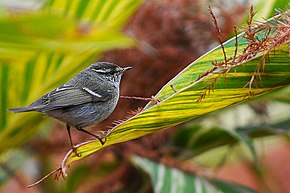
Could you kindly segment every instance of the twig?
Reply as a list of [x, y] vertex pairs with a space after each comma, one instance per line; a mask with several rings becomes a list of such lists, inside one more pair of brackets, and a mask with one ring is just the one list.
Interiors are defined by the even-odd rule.
[[233, 60], [233, 64], [235, 62], [237, 55], [238, 47], [238, 43], [237, 30], [236, 26], [234, 26], [235, 40], [235, 50]]
[[151, 98], [146, 97], [142, 97], [128, 96], [120, 96], [120, 98], [125, 99], [141, 100], [144, 101], [151, 101], [155, 102], [159, 107], [159, 103], [162, 102], [158, 99], [157, 99], [153, 96], [151, 96]]
[[[60, 176], [62, 176], [64, 180], [64, 177], [61, 171], [61, 168], [58, 168], [54, 170], [50, 172], [50, 173], [43, 177], [39, 180], [34, 183], [27, 186], [27, 188], [30, 188], [35, 186], [39, 184], [47, 178], [53, 174], [56, 173], [56, 175], [55, 175], [54, 179], [57, 179], [58, 180]], [[59, 172], [57, 173], [55, 172]]]
[[145, 97], [141, 97], [129, 96], [120, 96], [120, 98], [125, 99], [141, 100], [146, 101], [152, 101], [152, 98]]
[[216, 29], [217, 33], [217, 37], [223, 52], [224, 57], [225, 65], [227, 65], [227, 58], [225, 50], [222, 39], [221, 31], [220, 29], [216, 18], [212, 11], [211, 7], [209, 5], [208, 9], [214, 23], [214, 25]]

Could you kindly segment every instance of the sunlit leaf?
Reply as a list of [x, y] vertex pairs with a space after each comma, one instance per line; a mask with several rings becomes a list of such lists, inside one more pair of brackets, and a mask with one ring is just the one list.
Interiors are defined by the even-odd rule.
[[[127, 141], [133, 139], [191, 120], [195, 118], [240, 102], [245, 101], [249, 98], [255, 98], [280, 88], [286, 86], [290, 83], [289, 74], [290, 76], [290, 63], [287, 39], [284, 39], [285, 43], [275, 47], [270, 50], [260, 48], [246, 56], [244, 52], [248, 45], [248, 39], [241, 34], [237, 37], [238, 47], [235, 46], [236, 42], [235, 37], [224, 43], [225, 51], [228, 58], [234, 58], [236, 50], [237, 52], [236, 58], [245, 58], [233, 66], [229, 64], [224, 66], [214, 66], [212, 62], [220, 62], [224, 61], [224, 57], [222, 49], [220, 46], [207, 53], [191, 64], [181, 72], [162, 88], [155, 97], [155, 98], [162, 102], [151, 102], [138, 114], [119, 125], [113, 128], [112, 132], [107, 137], [107, 141], [103, 146], [96, 140], [89, 141], [78, 145], [77, 150], [82, 156], [78, 157], [70, 151], [67, 155], [63, 162], [63, 172], [66, 168], [72, 162], [83, 158], [109, 145]], [[268, 40], [276, 31], [272, 30], [269, 36], [267, 29], [260, 26], [255, 35], [258, 40], [256, 43], [264, 39]], [[265, 26], [268, 26], [268, 22], [273, 23], [273, 20], [266, 22]]]
[[254, 2], [254, 7], [257, 12], [254, 18], [260, 21], [271, 16], [275, 14], [277, 14], [276, 9], [283, 9], [290, 3], [284, 0], [269, 0], [265, 5], [265, 1], [261, 0], [258, 0]]
[[[118, 2], [97, 0], [75, 1], [53, 1], [48, 0], [44, 6], [36, 12], [24, 13], [2, 14], [0, 20], [0, 83], [1, 87], [0, 98], [0, 142], [0, 154], [10, 148], [19, 146], [35, 135], [45, 120], [42, 115], [37, 113], [23, 114], [15, 114], [8, 112], [8, 108], [28, 105], [47, 92], [62, 84], [78, 72], [92, 63], [95, 62], [100, 53], [113, 48], [124, 48], [134, 45], [135, 41], [121, 32], [122, 26], [136, 9], [141, 1], [137, 0], [120, 1]], [[107, 10], [106, 17], [101, 16], [100, 10], [103, 10], [104, 6]], [[95, 18], [99, 18], [97, 23]]]
[[127, 0], [123, 1], [109, 0], [104, 1], [102, 0], [73, 0], [75, 1], [67, 0], [62, 1], [52, 0], [47, 0], [45, 8], [50, 12], [55, 12], [61, 15], [71, 17], [71, 18], [82, 19], [85, 21], [89, 21], [93, 23], [98, 25], [102, 24], [111, 26], [115, 27], [119, 27], [123, 25], [136, 9], [141, 2], [141, 0]]

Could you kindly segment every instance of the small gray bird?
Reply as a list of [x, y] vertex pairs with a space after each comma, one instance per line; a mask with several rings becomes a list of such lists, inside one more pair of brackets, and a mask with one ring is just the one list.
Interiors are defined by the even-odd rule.
[[42, 112], [48, 115], [66, 123], [66, 125], [72, 150], [78, 155], [72, 141], [70, 130], [71, 126], [79, 130], [95, 137], [103, 144], [105, 143], [100, 137], [83, 129], [83, 128], [100, 122], [108, 117], [112, 113], [116, 106], [119, 98], [119, 88], [122, 75], [124, 71], [131, 69], [131, 67], [126, 67], [122, 68], [115, 64], [104, 62], [98, 62], [91, 65], [82, 71], [65, 84], [51, 91], [30, 105], [25, 107], [8, 109], [16, 113], [32, 111]]

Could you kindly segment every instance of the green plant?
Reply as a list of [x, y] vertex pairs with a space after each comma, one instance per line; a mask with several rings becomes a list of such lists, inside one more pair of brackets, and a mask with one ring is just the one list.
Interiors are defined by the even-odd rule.
[[[238, 35], [207, 53], [191, 64], [163, 87], [155, 97], [155, 101], [148, 103], [145, 108], [135, 113], [135, 115], [112, 128], [109, 135], [107, 135], [107, 141], [105, 145], [100, 145], [98, 141], [89, 141], [78, 145], [77, 150], [83, 156], [79, 157], [75, 156], [73, 152], [69, 152], [63, 161], [62, 170], [65, 174], [68, 165], [75, 161], [82, 159], [103, 148], [112, 144], [118, 143], [130, 140], [182, 123], [187, 122], [201, 116], [241, 102], [248, 102], [249, 99], [254, 99], [287, 86], [290, 82], [289, 77], [289, 53], [288, 49], [289, 33], [287, 29], [289, 26], [289, 14], [287, 11], [262, 23], [257, 24], [253, 24], [252, 19], [254, 14], [252, 10], [249, 23], [243, 33]], [[238, 130], [224, 130], [222, 128], [215, 130], [207, 130], [196, 136], [194, 150], [202, 152], [223, 145], [234, 143], [243, 143], [251, 153], [257, 163], [257, 154], [250, 138], [245, 133]], [[210, 139], [215, 139], [217, 143], [212, 144]], [[155, 176], [159, 174], [152, 174], [148, 168], [150, 176]], [[252, 191], [250, 190], [241, 190], [241, 192]], [[203, 143], [203, 137], [208, 146]], [[197, 133], [193, 131], [191, 136]]]
[[[208, 126], [208, 121], [220, 118], [223, 123], [229, 122], [229, 116], [225, 111], [230, 108], [251, 104], [252, 99], [258, 100], [267, 98], [289, 102], [289, 52], [288, 48], [289, 40], [289, 12], [285, 12], [276, 17], [257, 25], [250, 23], [242, 33], [207, 53], [191, 64], [162, 88], [155, 97], [155, 101], [150, 102], [145, 108], [134, 113], [132, 117], [115, 126], [107, 137], [107, 143], [103, 147], [96, 141], [89, 141], [78, 145], [78, 151], [82, 153], [82, 157], [75, 157], [73, 153], [69, 152], [63, 162], [63, 172], [72, 162], [82, 159], [107, 146], [127, 141], [174, 126], [179, 125], [172, 140], [167, 143], [169, 155], [159, 158], [160, 149], [154, 157], [141, 151], [145, 146], [134, 146], [136, 154], [131, 157], [130, 164], [136, 166], [138, 172], [128, 186], [132, 185], [142, 175], [145, 187], [138, 186], [138, 192], [148, 192], [148, 177], [151, 181], [152, 189], [156, 192], [190, 192], [194, 191], [211, 192], [241, 192], [246, 193], [255, 191], [231, 182], [216, 179], [204, 170], [193, 170], [187, 166], [197, 162], [207, 165], [221, 165], [231, 152], [241, 152], [241, 146], [246, 147], [247, 152], [257, 167], [259, 153], [254, 144], [254, 137], [275, 136], [286, 133], [289, 129], [289, 118], [272, 124], [272, 120], [263, 124], [252, 126], [228, 127], [215, 120], [215, 124]], [[21, 21], [12, 21], [12, 23], [24, 23], [25, 19], [35, 22], [42, 29], [41, 38], [35, 38], [36, 33], [33, 24], [22, 27], [4, 33], [12, 35], [19, 33], [23, 35], [33, 34], [30, 41], [25, 40], [26, 36], [10, 44], [8, 40], [15, 40], [6, 36], [1, 45], [9, 45], [14, 47], [4, 49], [2, 56], [9, 63], [1, 65], [1, 88], [6, 92], [11, 81], [16, 89], [12, 89], [1, 99], [3, 106], [17, 106], [22, 104], [26, 104], [74, 74], [80, 68], [76, 65], [82, 63], [89, 64], [99, 52], [112, 46], [119, 45], [117, 40], [125, 40], [130, 46], [133, 42], [118, 32], [120, 24], [111, 25], [99, 21], [114, 17], [124, 11], [102, 11], [116, 4], [112, 1], [108, 1], [105, 9], [98, 8], [106, 5], [105, 1], [68, 1], [64, 4], [60, 1], [50, 1], [43, 9], [45, 13], [40, 13], [19, 17]], [[107, 175], [113, 174], [122, 160], [117, 159], [99, 166], [97, 162], [105, 161], [99, 156], [90, 169], [87, 165], [79, 165], [73, 168], [65, 182], [65, 190], [58, 190], [55, 184], [48, 183], [44, 188], [51, 192], [74, 192], [89, 178], [88, 172], [95, 178], [103, 178], [103, 172]], [[3, 129], [12, 136], [16, 133], [18, 137], [15, 144], [11, 141], [0, 145], [4, 151], [20, 144], [35, 134], [36, 127], [42, 119], [34, 114], [31, 118], [23, 116], [16, 120], [16, 116], [4, 114], [0, 115], [10, 120], [4, 120], [5, 125]], [[13, 91], [19, 89], [20, 81], [13, 83], [12, 73], [10, 64], [14, 61], [21, 66], [15, 54], [23, 57], [23, 63], [32, 68], [21, 67], [29, 77], [38, 71], [30, 70], [38, 67], [44, 78], [37, 78], [37, 84], [30, 80], [24, 84], [34, 92], [26, 92], [26, 98], [18, 103], [12, 101], [17, 101], [18, 97]], [[93, 31], [97, 25], [101, 35], [97, 44], [87, 42], [87, 36], [88, 29]], [[13, 25], [3, 19], [3, 25], [8, 26], [0, 29], [13, 29]], [[43, 23], [51, 21], [54, 30], [50, 32]], [[119, 38], [111, 40], [107, 39], [111, 32], [115, 38], [115, 31]], [[48, 62], [46, 70], [36, 64]], [[93, 7], [97, 10], [93, 15], [90, 11]], [[40, 82], [45, 82], [44, 87], [40, 89]], [[129, 10], [125, 9], [124, 15], [130, 14]], [[1, 140], [7, 140], [7, 136], [2, 135]], [[21, 80], [23, 75], [19, 74], [16, 78]], [[46, 84], [46, 72], [50, 77]], [[178, 149], [172, 153], [170, 147]], [[63, 39], [63, 34], [67, 34], [67, 39]], [[118, 184], [113, 177], [113, 184]], [[234, 116], [233, 121], [239, 120]], [[79, 39], [78, 44], [73, 41]], [[103, 42], [103, 38], [109, 41]], [[17, 120], [23, 120], [20, 124]], [[231, 111], [231, 115], [236, 114]], [[48, 170], [49, 166], [44, 168]]]
[[130, 1], [95, 1], [91, 0], [87, 1], [60, 1], [48, 0], [38, 11], [13, 15], [7, 13], [0, 18], [0, 80], [1, 84], [0, 103], [1, 106], [0, 113], [1, 120], [0, 125], [0, 153], [2, 153], [10, 148], [19, 146], [24, 143], [38, 132], [44, 120], [39, 114], [32, 114], [28, 116], [24, 114], [15, 115], [7, 110], [8, 108], [26, 105], [30, 103], [46, 92], [66, 81], [76, 73], [96, 60], [100, 53], [113, 48], [122, 48], [134, 45], [134, 40], [120, 32], [121, 28], [140, 3], [140, 1], [128, 0]]
[[122, 27], [137, 8], [141, 2], [140, 0], [118, 1], [120, 2], [113, 1], [91, 0], [61, 1], [47, 0], [38, 10], [32, 11], [23, 11], [15, 13], [8, 11], [4, 12], [1, 8], [0, 25], [0, 109], [0, 142], [1, 170], [0, 185], [4, 184], [21, 166], [31, 155], [15, 149], [20, 147], [40, 132], [52, 128], [52, 124], [41, 115], [36, 113], [26, 114], [14, 114], [8, 111], [7, 108], [22, 106], [29, 104], [40, 96], [65, 82], [75, 74], [87, 66], [96, 61], [101, 53], [108, 50], [118, 48], [126, 48], [134, 45], [136, 41], [121, 32]]

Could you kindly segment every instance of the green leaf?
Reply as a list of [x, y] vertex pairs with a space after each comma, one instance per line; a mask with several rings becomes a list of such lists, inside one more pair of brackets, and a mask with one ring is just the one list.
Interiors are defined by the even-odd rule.
[[64, 1], [48, 0], [45, 7], [48, 12], [55, 12], [59, 13], [59, 15], [78, 19], [82, 19], [85, 21], [89, 21], [94, 24], [99, 25], [106, 25], [114, 27], [119, 27], [123, 26], [128, 19], [133, 13], [140, 4], [142, 0], [127, 0], [123, 1], [109, 0], [104, 1], [102, 0], [76, 0], [72, 1], [68, 0]]
[[[81, 159], [109, 145], [131, 140], [193, 119], [206, 114], [238, 103], [244, 101], [248, 98], [255, 98], [280, 88], [286, 86], [290, 83], [290, 60], [289, 56], [288, 43], [281, 44], [269, 50], [257, 49], [252, 53], [245, 55], [244, 51], [248, 46], [248, 39], [241, 34], [237, 37], [238, 47], [235, 46], [237, 38], [233, 38], [223, 44], [228, 58], [234, 58], [235, 51], [237, 51], [237, 58], [244, 58], [234, 65], [214, 66], [212, 62], [224, 62], [223, 50], [220, 46], [215, 48], [198, 59], [187, 67], [163, 87], [158, 93], [155, 98], [161, 101], [160, 103], [150, 102], [145, 107], [140, 113], [113, 128], [107, 137], [107, 141], [103, 146], [96, 140], [89, 141], [78, 145], [77, 150], [82, 156], [78, 157], [70, 150], [63, 161], [63, 172], [65, 173], [66, 168], [70, 163]], [[277, 31], [271, 30], [269, 36], [267, 29], [261, 24], [256, 31], [256, 43], [272, 36], [277, 36]], [[275, 20], [265, 22], [265, 26], [273, 25]], [[267, 56], [270, 60], [265, 60]], [[265, 71], [261, 70], [265, 67]]]
[[235, 132], [234, 136], [236, 137], [239, 142], [246, 146], [246, 147], [249, 151], [251, 154], [253, 158], [254, 163], [256, 168], [258, 167], [258, 162], [259, 162], [257, 153], [251, 138], [246, 134], [247, 133], [236, 131], [238, 132]]
[[140, 168], [150, 176], [151, 182], [155, 193], [166, 193], [170, 192], [187, 193], [211, 193], [215, 192], [226, 193], [255, 193], [256, 191], [250, 189], [244, 186], [233, 183], [220, 180], [216, 179], [209, 179], [188, 173], [178, 169], [163, 165], [142, 157], [134, 156], [132, 159], [133, 164]]
[[266, 19], [272, 16], [273, 15], [277, 14], [276, 10], [274, 9], [284, 9], [288, 6], [289, 2], [284, 0], [268, 0], [266, 4], [264, 0], [258, 0], [254, 2], [254, 7], [257, 12], [255, 15], [254, 19], [260, 21], [264, 19]]
[[230, 193], [250, 193], [257, 192], [247, 187], [237, 184], [224, 181], [216, 179], [215, 180], [211, 180], [211, 183], [218, 188], [221, 192]]
[[185, 127], [181, 127], [177, 132], [174, 139], [174, 144], [179, 147], [182, 148], [190, 150], [193, 154], [192, 157], [199, 154], [207, 151], [213, 148], [225, 145], [238, 143], [237, 139], [229, 132], [225, 129], [219, 128], [213, 127], [215, 128], [209, 128], [209, 129], [197, 124], [192, 124], [194, 125], [189, 125]]
[[179, 149], [177, 156], [182, 159], [192, 159], [206, 166], [216, 168], [222, 166], [222, 164], [227, 163], [240, 158], [244, 159], [245, 158], [253, 163], [257, 170], [261, 170], [261, 166], [259, 158], [264, 149], [259, 142], [275, 138], [281, 138], [281, 135], [287, 136], [290, 128], [290, 106], [286, 104], [274, 101], [277, 95], [281, 96], [285, 93], [285, 89], [283, 89], [261, 98], [257, 101], [254, 101], [255, 106], [266, 105], [264, 108], [267, 109], [267, 115], [256, 114], [249, 106], [253, 106], [253, 103], [248, 104], [246, 103], [229, 108], [216, 112], [210, 114], [197, 120], [192, 121], [183, 125], [179, 126], [177, 132], [174, 136], [174, 140], [173, 145]]
[[288, 86], [284, 88], [276, 94], [275, 92], [275, 94], [271, 96], [271, 99], [286, 103], [290, 104], [290, 86]]
[[13, 149], [15, 150], [8, 151], [3, 155], [2, 156], [0, 160], [0, 190], [2, 186], [2, 185], [13, 176], [18, 172], [22, 170], [23, 164], [27, 159], [31, 158], [31, 154], [28, 153], [20, 150], [18, 149]]
[[72, 174], [67, 180], [65, 186], [64, 193], [67, 193], [76, 192], [77, 189], [87, 176], [87, 172], [89, 171], [89, 167], [85, 165], [81, 165], [79, 166], [73, 170]]
[[[6, 151], [10, 148], [19, 146], [35, 135], [47, 119], [43, 119], [43, 115], [37, 113], [21, 114], [14, 114], [6, 110], [9, 108], [22, 106], [30, 104], [42, 95], [65, 82], [75, 74], [92, 63], [96, 61], [97, 57], [104, 51], [115, 48], [123, 48], [133, 46], [135, 41], [121, 32], [121, 27], [136, 9], [141, 1], [137, 0], [117, 1], [112, 2], [99, 0], [95, 0], [57, 1], [49, 0], [41, 10], [31, 13], [16, 13], [7, 15], [3, 15], [0, 19], [0, 83], [1, 87], [0, 98], [0, 131], [0, 153]], [[100, 19], [96, 22], [101, 13], [98, 11], [104, 6], [111, 11], [107, 13], [106, 19]]]

